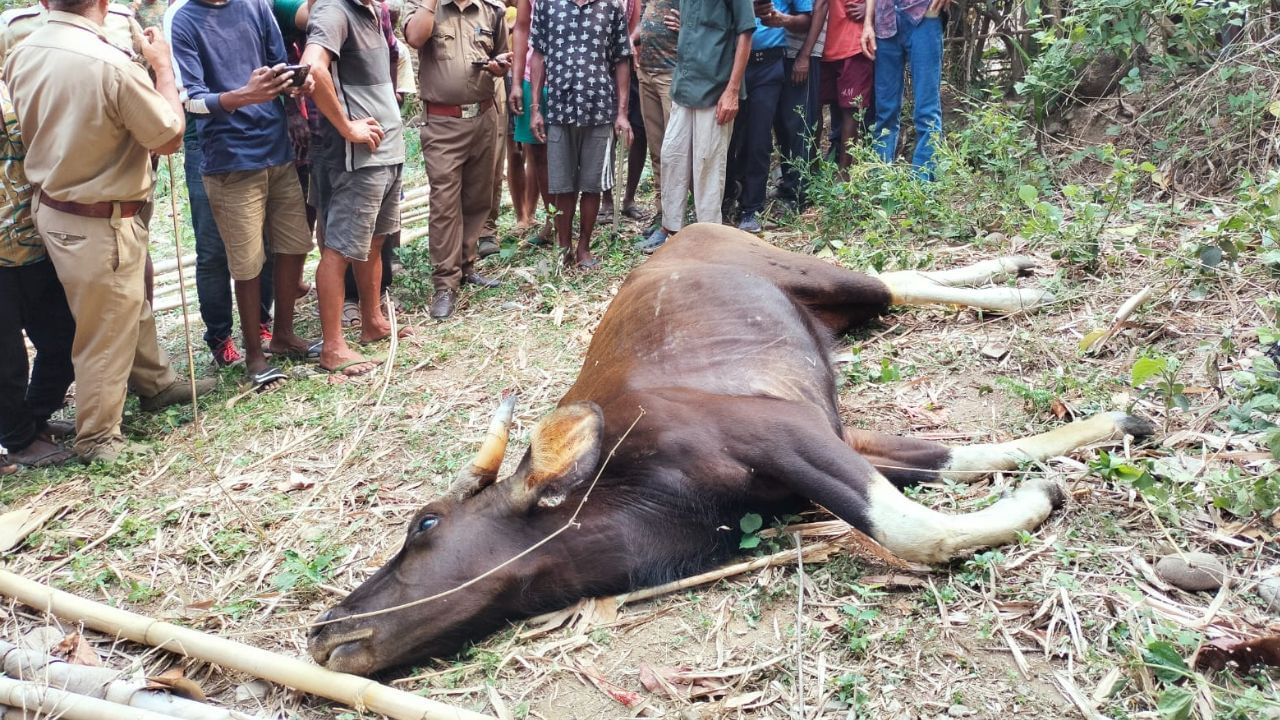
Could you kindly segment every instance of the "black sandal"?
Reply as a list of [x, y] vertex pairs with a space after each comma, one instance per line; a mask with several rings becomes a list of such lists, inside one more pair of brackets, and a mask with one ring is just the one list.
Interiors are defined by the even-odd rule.
[[253, 373], [248, 376], [257, 393], [259, 394], [273, 390], [282, 382], [288, 380], [288, 375], [279, 369], [270, 366], [257, 373]]

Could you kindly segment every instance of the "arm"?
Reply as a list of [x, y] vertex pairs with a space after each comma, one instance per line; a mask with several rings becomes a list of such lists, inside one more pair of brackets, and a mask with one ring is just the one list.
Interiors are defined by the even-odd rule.
[[786, 14], [776, 10], [761, 18], [761, 23], [768, 27], [778, 27], [793, 32], [806, 32], [811, 25], [811, 17], [809, 13]]
[[629, 122], [630, 59], [629, 57], [625, 57], [616, 63], [614, 69], [617, 100], [617, 113], [614, 125], [615, 131], [629, 145], [633, 138], [633, 132]]
[[738, 111], [741, 86], [751, 49], [752, 30], [738, 34], [738, 36], [730, 78], [717, 104], [716, 111], [716, 119], [718, 124], [723, 125], [733, 121]]
[[545, 60], [543, 55], [535, 49], [531, 58], [531, 78], [530, 119], [531, 130], [536, 138], [541, 142], [546, 143], [546, 136], [543, 117], [540, 110], [541, 89], [545, 79]]
[[875, 16], [876, 0], [866, 0], [865, 19], [861, 39], [861, 48], [868, 58], [874, 60], [876, 55]]
[[814, 45], [826, 24], [828, 8], [828, 0], [815, 0], [813, 7], [812, 19], [804, 42], [799, 51], [793, 67], [793, 71], [791, 80], [793, 84], [799, 85], [807, 82]]
[[509, 93], [509, 105], [512, 113], [518, 115], [523, 113], [523, 89], [522, 82], [524, 76], [531, 22], [531, 4], [529, 0], [518, 0], [516, 24], [513, 33], [514, 39], [512, 71], [512, 81]]
[[354, 122], [348, 118], [336, 94], [336, 90], [330, 70], [330, 58], [329, 51], [320, 45], [308, 43], [301, 58], [302, 62], [311, 66], [310, 74], [316, 80], [311, 97], [322, 114], [345, 139], [353, 144], [365, 144], [374, 152], [381, 142], [384, 134], [378, 122], [373, 118], [364, 118]]
[[409, 4], [409, 7], [403, 28], [405, 40], [409, 46], [415, 49], [419, 49], [429, 41], [434, 29], [438, 0], [418, 0]]
[[182, 147], [183, 134], [185, 129], [185, 117], [182, 103], [171, 61], [171, 49], [161, 36], [161, 32], [155, 28], [146, 28], [141, 38], [141, 51], [155, 73], [155, 88], [177, 117], [176, 134], [164, 143], [148, 149], [159, 155], [172, 154]]
[[299, 7], [295, 14], [294, 19], [294, 25], [297, 30], [305, 32], [309, 21], [310, 11], [310, 3], [305, 3]]

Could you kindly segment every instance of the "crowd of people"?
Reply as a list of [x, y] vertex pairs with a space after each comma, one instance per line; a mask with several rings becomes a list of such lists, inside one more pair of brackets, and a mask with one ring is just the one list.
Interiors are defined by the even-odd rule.
[[[314, 360], [325, 371], [351, 376], [371, 372], [380, 361], [347, 344], [346, 330], [358, 324], [361, 347], [386, 339], [393, 332], [385, 310], [399, 235], [405, 144], [404, 98], [416, 94], [423, 108], [417, 124], [429, 189], [428, 235], [434, 291], [428, 312], [438, 320], [454, 314], [463, 284], [494, 288], [501, 282], [480, 272], [481, 257], [497, 252], [497, 217], [505, 176], [519, 236], [532, 245], [555, 243], [568, 270], [588, 272], [600, 265], [590, 246], [597, 220], [612, 215], [616, 142], [630, 147], [621, 213], [643, 221], [635, 195], [648, 157], [658, 206], [636, 249], [653, 253], [691, 217], [760, 233], [775, 148], [783, 167], [774, 195], [784, 204], [804, 206], [808, 173], [827, 126], [834, 161], [849, 165], [849, 145], [867, 134], [880, 157], [891, 161], [897, 146], [906, 66], [910, 66], [916, 144], [911, 160], [923, 180], [932, 176], [934, 139], [939, 132], [943, 0], [722, 0], [408, 0], [157, 0], [122, 7], [103, 0], [47, 0], [0, 18], [5, 171], [0, 183], [0, 441], [9, 453], [0, 473], [70, 461], [115, 461], [127, 448], [121, 427], [127, 393], [138, 395], [142, 411], [156, 411], [215, 389], [213, 378], [190, 383], [173, 371], [156, 337], [149, 244], [153, 183], [160, 158], [183, 149], [190, 219], [196, 243], [196, 283], [206, 342], [217, 366], [242, 365], [248, 383], [264, 392], [289, 381], [280, 360]], [[307, 256], [319, 245], [315, 279], [321, 338], [304, 338], [295, 328], [295, 303], [313, 289], [304, 277]], [[75, 380], [75, 425], [52, 419]], [[233, 340], [233, 302], [239, 317], [241, 345]], [[23, 332], [36, 351], [30, 367]], [[537, 229], [539, 199], [548, 220]]]

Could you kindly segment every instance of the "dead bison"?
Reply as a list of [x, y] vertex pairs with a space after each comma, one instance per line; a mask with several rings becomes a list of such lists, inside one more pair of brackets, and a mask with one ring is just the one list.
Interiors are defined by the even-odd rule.
[[[1001, 443], [958, 447], [846, 428], [840, 421], [831, 355], [831, 337], [885, 313], [891, 305], [954, 304], [1002, 312], [1034, 308], [1051, 299], [1043, 290], [979, 286], [1029, 270], [1029, 259], [1005, 258], [945, 272], [899, 272], [873, 277], [783, 251], [727, 226], [695, 225], [684, 230], [626, 280], [594, 335], [578, 378], [556, 408], [538, 423], [515, 473], [494, 483], [505, 445], [505, 424], [500, 416], [466, 481], [449, 497], [428, 503], [411, 520], [403, 547], [389, 563], [317, 621], [309, 640], [314, 659], [331, 669], [366, 674], [427, 657], [448, 655], [516, 619], [563, 607], [583, 597], [613, 594], [686, 576], [722, 562], [739, 542], [733, 529], [745, 512], [775, 515], [817, 502], [904, 559], [931, 564], [1013, 540], [1019, 531], [1036, 528], [1064, 498], [1058, 484], [1033, 479], [993, 506], [970, 514], [944, 515], [905, 498], [900, 486], [941, 477], [968, 481], [1108, 438], [1149, 432], [1144, 422], [1121, 414], [1104, 414], [1032, 437]], [[579, 523], [556, 535], [580, 505]], [[460, 586], [432, 601], [400, 607]]]

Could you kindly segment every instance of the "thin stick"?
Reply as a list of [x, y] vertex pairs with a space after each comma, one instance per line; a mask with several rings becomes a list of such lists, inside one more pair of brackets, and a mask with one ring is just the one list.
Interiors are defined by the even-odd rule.
[[[423, 697], [395, 689], [366, 678], [331, 671], [301, 660], [115, 608], [48, 587], [6, 570], [0, 570], [0, 593], [39, 610], [103, 632], [195, 659], [244, 672], [271, 682], [343, 703], [360, 711], [369, 710], [399, 720], [496, 720], [489, 716], [454, 707]], [[101, 720], [105, 715], [83, 716], [88, 720]]]
[[797, 532], [792, 535], [796, 547], [797, 581], [798, 589], [796, 611], [796, 626], [795, 630], [796, 642], [796, 696], [797, 700], [796, 717], [805, 718], [805, 709], [803, 663], [803, 638], [802, 627], [804, 619], [804, 587], [805, 575], [801, 533]]
[[177, 190], [172, 154], [165, 155], [170, 181], [170, 213], [172, 222], [177, 274], [184, 329], [184, 336], [188, 359], [188, 375], [194, 424], [199, 428], [199, 414], [197, 400], [194, 353], [191, 337], [191, 330], [182, 252], [180, 241], [181, 236], [178, 217], [177, 200]]

